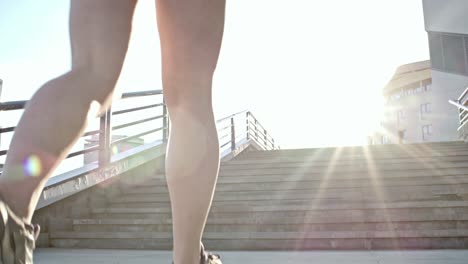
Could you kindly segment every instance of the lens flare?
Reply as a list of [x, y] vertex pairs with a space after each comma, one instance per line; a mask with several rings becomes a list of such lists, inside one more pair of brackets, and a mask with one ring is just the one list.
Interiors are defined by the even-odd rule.
[[42, 167], [41, 162], [38, 156], [34, 155], [32, 155], [25, 159], [25, 160], [23, 163], [23, 165], [24, 171], [27, 176], [30, 176], [35, 177], [40, 175], [42, 171]]
[[112, 154], [115, 155], [119, 153], [118, 147], [115, 145], [113, 146], [112, 147]]

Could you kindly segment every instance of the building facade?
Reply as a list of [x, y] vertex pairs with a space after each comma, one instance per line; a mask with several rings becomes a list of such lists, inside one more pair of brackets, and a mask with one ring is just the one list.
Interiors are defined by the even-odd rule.
[[385, 99], [385, 109], [383, 119], [381, 123], [382, 129], [373, 138], [373, 144], [411, 143], [439, 141], [440, 136], [434, 129], [435, 124], [438, 123], [438, 115], [435, 114], [435, 109], [438, 109], [440, 102], [435, 98], [439, 92], [435, 91], [432, 85], [430, 61], [422, 61], [403, 65], [398, 67], [393, 77], [383, 90], [383, 94]]
[[382, 123], [382, 128], [378, 135], [373, 137], [373, 144], [434, 142], [453, 141], [460, 140], [458, 130], [459, 124], [458, 109], [449, 103], [448, 100], [458, 98], [468, 86], [468, 21], [466, 17], [468, 13], [468, 0], [423, 0], [423, 7], [425, 27], [427, 32], [430, 52], [430, 61], [417, 62], [399, 67], [392, 79], [384, 89], [385, 105], [385, 113]]
[[440, 124], [434, 127], [434, 131], [440, 134], [439, 141], [459, 140], [459, 135], [457, 131], [459, 124], [457, 108], [446, 102], [450, 99], [454, 100], [458, 98], [468, 86], [468, 1], [464, 0], [446, 0], [442, 1], [434, 0], [423, 0], [423, 7], [425, 24], [425, 28], [428, 34], [431, 61], [433, 90], [438, 92], [436, 98], [440, 103], [438, 109], [434, 109], [434, 113], [440, 116]]

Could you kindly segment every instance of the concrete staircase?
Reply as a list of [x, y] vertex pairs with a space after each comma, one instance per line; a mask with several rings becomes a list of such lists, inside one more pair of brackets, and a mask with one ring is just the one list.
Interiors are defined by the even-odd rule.
[[[319, 249], [387, 249], [468, 248], [468, 143], [444, 143], [313, 149], [283, 150], [243, 153], [234, 160], [222, 164], [215, 197], [204, 235], [204, 243], [209, 250], [296, 250]], [[113, 198], [107, 205], [90, 208], [90, 215], [84, 218], [72, 219], [72, 230], [50, 232], [50, 243], [52, 247], [88, 248], [171, 249], [172, 244], [170, 203], [164, 175], [155, 175], [144, 182], [126, 190], [123, 194]]]

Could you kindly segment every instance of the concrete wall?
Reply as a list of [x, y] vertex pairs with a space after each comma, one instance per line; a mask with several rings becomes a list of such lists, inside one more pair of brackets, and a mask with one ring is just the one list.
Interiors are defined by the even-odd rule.
[[468, 0], [423, 0], [423, 8], [424, 12], [425, 26], [427, 31], [442, 32], [446, 32], [462, 34], [468, 34], [468, 19], [466, 18], [468, 13]]

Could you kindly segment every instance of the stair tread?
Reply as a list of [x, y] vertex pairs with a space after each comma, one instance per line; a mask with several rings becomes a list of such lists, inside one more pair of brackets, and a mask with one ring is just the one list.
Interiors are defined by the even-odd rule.
[[[227, 239], [231, 240], [236, 239], [328, 239], [351, 238], [394, 238], [431, 237], [468, 237], [468, 229], [454, 229], [450, 230], [406, 230], [402, 231], [398, 230], [378, 231], [325, 231], [297, 232], [237, 232], [233, 233], [229, 232], [205, 232], [203, 236], [206, 239]], [[50, 239], [65, 238], [91, 238], [104, 239], [109, 238], [132, 239], [140, 238], [167, 239], [172, 239], [172, 232], [76, 232], [51, 232]]]

